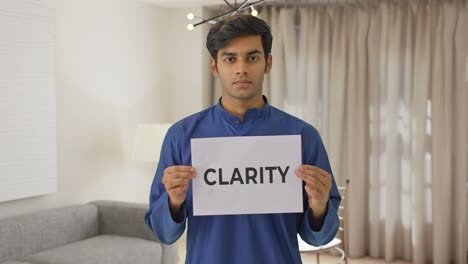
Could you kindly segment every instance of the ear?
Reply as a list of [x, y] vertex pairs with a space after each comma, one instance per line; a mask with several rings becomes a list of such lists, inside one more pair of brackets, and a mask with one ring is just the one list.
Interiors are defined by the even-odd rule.
[[213, 75], [216, 77], [218, 76], [217, 66], [215, 61], [212, 57], [210, 60], [210, 69]]
[[272, 57], [271, 52], [268, 56], [266, 63], [265, 72], [267, 74], [269, 73], [272, 67]]

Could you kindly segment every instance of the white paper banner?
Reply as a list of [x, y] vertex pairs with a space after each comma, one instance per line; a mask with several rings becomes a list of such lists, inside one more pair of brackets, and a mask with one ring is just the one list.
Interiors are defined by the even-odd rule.
[[302, 181], [293, 173], [301, 164], [301, 138], [299, 134], [290, 136], [262, 136], [205, 138], [191, 139], [192, 165], [196, 169], [197, 175], [192, 181], [193, 193], [193, 215], [257, 214], [264, 213], [285, 213], [302, 212], [303, 208], [302, 195]]

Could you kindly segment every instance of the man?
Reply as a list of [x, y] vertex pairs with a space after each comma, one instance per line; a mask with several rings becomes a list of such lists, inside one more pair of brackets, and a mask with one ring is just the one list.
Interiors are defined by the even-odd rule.
[[[207, 47], [211, 54], [210, 65], [213, 75], [217, 77], [222, 85], [222, 96], [216, 105], [186, 118], [174, 124], [168, 131], [162, 147], [159, 163], [151, 190], [149, 209], [145, 218], [146, 223], [163, 243], [172, 244], [183, 234], [188, 218], [187, 248], [186, 263], [218, 264], [223, 263], [286, 263], [301, 263], [297, 240], [298, 232], [306, 242], [315, 245], [325, 244], [334, 238], [339, 225], [337, 209], [341, 199], [334, 181], [326, 152], [318, 132], [310, 125], [299, 119], [270, 106], [266, 98], [262, 94], [263, 75], [269, 72], [272, 66], [272, 58], [271, 54], [272, 36], [269, 26], [262, 20], [249, 15], [238, 15], [217, 23], [210, 31], [207, 37]], [[193, 216], [191, 180], [197, 175], [191, 164], [190, 139], [195, 138], [239, 136], [265, 136], [268, 135], [301, 135], [302, 153], [302, 165], [294, 172], [303, 182], [304, 211], [300, 213], [237, 215]]]

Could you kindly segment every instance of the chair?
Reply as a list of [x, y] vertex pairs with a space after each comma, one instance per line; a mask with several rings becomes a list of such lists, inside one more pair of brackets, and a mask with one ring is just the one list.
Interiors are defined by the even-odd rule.
[[335, 238], [327, 244], [317, 247], [308, 244], [301, 239], [298, 234], [298, 240], [299, 248], [300, 252], [308, 252], [315, 253], [317, 258], [317, 263], [320, 263], [319, 255], [323, 252], [335, 250], [339, 252], [341, 256], [339, 263], [347, 263], [348, 249], [348, 240], [347, 233], [345, 230], [346, 226], [346, 222], [348, 197], [348, 188], [350, 181], [348, 178], [345, 186], [338, 186], [339, 191], [342, 199], [338, 210], [338, 214], [340, 223], [339, 229]]

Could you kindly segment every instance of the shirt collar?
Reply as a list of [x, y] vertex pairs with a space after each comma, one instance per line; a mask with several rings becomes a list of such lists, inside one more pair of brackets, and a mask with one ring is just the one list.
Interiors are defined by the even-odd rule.
[[[265, 104], [263, 108], [262, 109], [256, 108], [254, 108], [247, 110], [244, 116], [244, 121], [250, 119], [262, 118], [267, 117], [271, 107], [266, 96], [262, 95]], [[225, 118], [231, 122], [235, 123], [239, 121], [237, 117], [226, 111], [221, 105], [221, 101], [222, 97], [221, 96], [215, 107], [215, 112]]]

